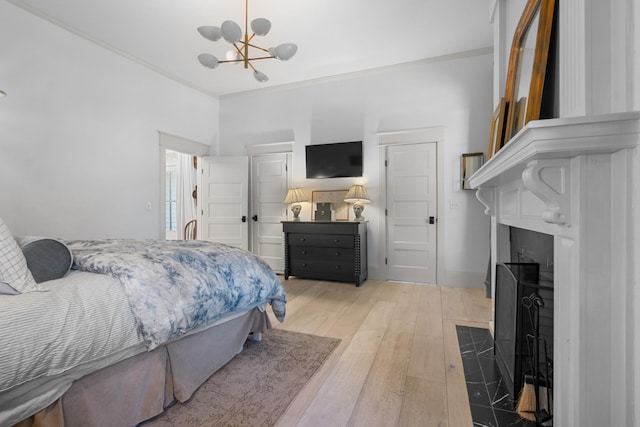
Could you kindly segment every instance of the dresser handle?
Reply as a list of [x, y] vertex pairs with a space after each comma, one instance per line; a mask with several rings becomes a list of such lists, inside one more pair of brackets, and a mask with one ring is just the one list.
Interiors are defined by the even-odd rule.
[[339, 243], [339, 239], [334, 239], [334, 243]]
[[340, 256], [340, 254], [341, 253], [337, 252], [336, 251], [335, 256]]
[[306, 267], [307, 265], [308, 264], [304, 263], [303, 262], [302, 267]]
[[335, 269], [338, 270], [342, 267], [339, 266], [336, 266]]
[[306, 239], [304, 238], [300, 238], [301, 243], [302, 242], [306, 241]]
[[304, 255], [308, 253], [307, 252], [306, 250], [302, 250], [301, 253], [302, 254]]

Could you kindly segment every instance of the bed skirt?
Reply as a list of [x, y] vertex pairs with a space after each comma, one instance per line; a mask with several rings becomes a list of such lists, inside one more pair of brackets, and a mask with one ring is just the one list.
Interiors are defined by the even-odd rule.
[[251, 332], [263, 332], [272, 327], [267, 312], [253, 309], [238, 317], [162, 346], [151, 351], [138, 354], [115, 364], [92, 373], [74, 382], [70, 389], [58, 400], [33, 416], [15, 425], [14, 427], [43, 427], [134, 426], [159, 414], [175, 401], [186, 402], [198, 387], [242, 350], [245, 341]]

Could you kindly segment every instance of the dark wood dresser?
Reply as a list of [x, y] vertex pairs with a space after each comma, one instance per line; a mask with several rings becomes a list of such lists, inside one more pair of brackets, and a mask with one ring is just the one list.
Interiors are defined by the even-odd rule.
[[324, 280], [350, 282], [359, 287], [367, 278], [367, 221], [359, 222], [335, 221], [328, 222], [282, 221], [285, 238], [285, 279], [292, 275], [297, 277]]

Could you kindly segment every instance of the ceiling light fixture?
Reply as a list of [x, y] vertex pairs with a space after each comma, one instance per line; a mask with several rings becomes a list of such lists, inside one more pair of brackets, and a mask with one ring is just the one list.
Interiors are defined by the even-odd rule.
[[[265, 82], [269, 79], [265, 74], [255, 68], [251, 61], [266, 59], [278, 59], [284, 61], [291, 59], [295, 54], [297, 50], [297, 46], [292, 43], [285, 43], [266, 49], [250, 43], [255, 36], [265, 36], [269, 31], [271, 27], [271, 22], [264, 18], [257, 18], [251, 21], [252, 36], [248, 36], [248, 0], [246, 0], [245, 11], [245, 31], [243, 36], [242, 31], [239, 25], [233, 21], [228, 20], [223, 22], [221, 27], [211, 26], [202, 26], [197, 29], [200, 34], [205, 38], [211, 41], [217, 41], [221, 38], [232, 44], [234, 48], [226, 53], [225, 60], [219, 60], [214, 55], [205, 53], [198, 56], [199, 62], [204, 66], [210, 68], [217, 68], [220, 63], [243, 63], [245, 69], [251, 68], [255, 79], [260, 82]], [[269, 55], [250, 57], [249, 48], [254, 48]]]

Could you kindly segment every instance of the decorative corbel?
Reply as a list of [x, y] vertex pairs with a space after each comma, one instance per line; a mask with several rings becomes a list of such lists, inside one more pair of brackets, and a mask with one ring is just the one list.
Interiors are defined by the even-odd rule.
[[[543, 159], [530, 161], [522, 174], [522, 179], [525, 187], [545, 204], [545, 209], [542, 214], [542, 219], [546, 222], [559, 225], [570, 226], [570, 186], [569, 161], [566, 159]], [[548, 170], [547, 176], [543, 178], [543, 170]]]
[[491, 187], [486, 188], [484, 187], [479, 187], [476, 191], [476, 196], [477, 200], [484, 205], [486, 209], [485, 208], [484, 214], [490, 216], [495, 216], [495, 188]]

